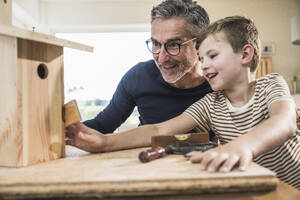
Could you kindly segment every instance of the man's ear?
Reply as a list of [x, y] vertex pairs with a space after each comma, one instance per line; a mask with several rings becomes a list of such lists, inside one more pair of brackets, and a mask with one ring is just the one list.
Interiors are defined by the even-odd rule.
[[248, 65], [246, 64], [248, 64], [252, 61], [254, 53], [254, 48], [249, 44], [248, 44], [244, 46], [241, 51], [242, 55], [242, 64]]

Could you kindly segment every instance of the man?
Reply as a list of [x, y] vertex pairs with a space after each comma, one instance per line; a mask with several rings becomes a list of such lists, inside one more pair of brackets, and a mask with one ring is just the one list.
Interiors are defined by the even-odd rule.
[[[99, 137], [99, 133], [111, 133], [125, 121], [132, 112], [136, 105], [140, 115], [140, 125], [151, 124], [162, 122], [172, 118], [180, 114], [193, 103], [212, 91], [210, 87], [199, 72], [200, 66], [198, 58], [198, 51], [199, 45], [195, 38], [201, 30], [209, 24], [209, 18], [205, 10], [195, 2], [188, 0], [165, 0], [151, 10], [151, 39], [147, 40], [148, 49], [153, 53], [154, 60], [152, 60], [138, 64], [128, 71], [121, 80], [113, 97], [108, 106], [93, 119], [67, 127], [66, 133], [69, 139], [66, 143], [90, 152], [100, 152], [99, 147], [103, 141]], [[298, 127], [300, 127], [300, 121], [298, 116]]]
[[209, 18], [205, 10], [195, 2], [191, 0], [166, 0], [153, 8], [151, 12], [151, 38], [146, 41], [148, 48], [153, 55], [154, 60], [139, 63], [127, 72], [121, 80], [108, 106], [93, 119], [74, 125], [68, 127], [66, 133], [70, 139], [67, 144], [73, 145], [90, 152], [98, 152], [92, 136], [97, 132], [105, 133], [111, 133], [123, 123], [131, 114], [136, 105], [140, 115], [140, 125], [157, 123], [165, 121], [174, 117], [180, 114], [193, 103], [212, 91], [209, 85], [202, 76], [200, 70], [200, 63], [198, 57], [198, 46], [196, 37], [201, 30], [209, 24]]

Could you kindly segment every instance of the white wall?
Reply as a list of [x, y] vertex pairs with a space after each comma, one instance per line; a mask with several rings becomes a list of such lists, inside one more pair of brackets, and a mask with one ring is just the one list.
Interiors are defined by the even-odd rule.
[[41, 22], [40, 1], [38, 0], [25, 0], [27, 1], [21, 0], [13, 0], [12, 8], [13, 16], [12, 22], [14, 26], [25, 29], [32, 30], [39, 32], [46, 33], [50, 33], [50, 31], [47, 25], [43, 25]]
[[39, 11], [39, 1], [35, 0], [14, 0], [15, 4], [16, 3], [28, 12], [34, 19], [38, 21], [39, 19], [40, 14]]

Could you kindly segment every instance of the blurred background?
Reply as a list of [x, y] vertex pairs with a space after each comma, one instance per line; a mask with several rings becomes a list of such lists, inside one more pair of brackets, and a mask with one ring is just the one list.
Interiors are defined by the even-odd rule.
[[[64, 48], [64, 59], [65, 103], [74, 98], [78, 101], [81, 114], [84, 120], [94, 117], [108, 102], [113, 94], [120, 79], [132, 66], [139, 62], [148, 60], [152, 58], [146, 47], [145, 42], [150, 36], [150, 12], [153, 6], [158, 4], [161, 0], [25, 0], [13, 0], [13, 24], [18, 27], [54, 35], [66, 39], [94, 46], [94, 53], [90, 53]], [[270, 59], [271, 63], [271, 71], [281, 73], [287, 82], [299, 108], [300, 105], [300, 8], [300, 0], [198, 0], [197, 2], [206, 9], [212, 21], [231, 15], [243, 15], [252, 18], [259, 30], [263, 52], [263, 57]], [[138, 113], [135, 111], [132, 116], [121, 128], [136, 126]]]

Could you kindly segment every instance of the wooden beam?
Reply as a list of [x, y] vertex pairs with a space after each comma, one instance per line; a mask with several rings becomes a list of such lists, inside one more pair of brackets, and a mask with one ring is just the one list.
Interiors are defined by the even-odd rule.
[[80, 50], [91, 52], [93, 52], [93, 47], [75, 42], [62, 39], [58, 38], [54, 36], [36, 32], [26, 30], [10, 26], [0, 25], [0, 34], [23, 39], [31, 40], [44, 43], [51, 44], [58, 46], [67, 47]]

